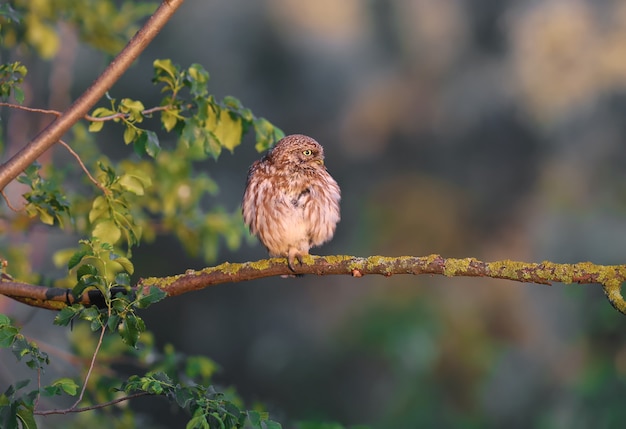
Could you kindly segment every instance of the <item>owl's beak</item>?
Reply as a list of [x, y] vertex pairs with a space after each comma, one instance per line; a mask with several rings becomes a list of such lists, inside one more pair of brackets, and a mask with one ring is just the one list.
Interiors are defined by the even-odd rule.
[[320, 158], [321, 159], [317, 159], [316, 162], [322, 166], [324, 165], [324, 160]]

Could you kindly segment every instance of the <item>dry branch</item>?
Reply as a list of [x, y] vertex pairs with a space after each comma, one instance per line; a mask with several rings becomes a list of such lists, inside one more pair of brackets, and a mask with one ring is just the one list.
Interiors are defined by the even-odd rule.
[[[371, 274], [378, 274], [386, 277], [397, 274], [424, 274], [454, 277], [483, 277], [549, 285], [553, 282], [568, 284], [600, 284], [611, 304], [621, 313], [626, 314], [626, 302], [621, 294], [621, 285], [626, 279], [626, 265], [607, 266], [584, 262], [573, 264], [558, 264], [550, 262], [530, 263], [511, 261], [482, 262], [473, 258], [456, 259], [433, 255], [422, 257], [404, 256], [396, 257], [371, 256], [366, 258], [340, 255], [336, 256], [305, 256], [302, 266], [297, 267], [297, 274], [330, 275], [350, 275], [356, 277]], [[293, 274], [282, 257], [253, 262], [239, 263], [227, 263], [197, 271], [190, 270], [183, 274], [162, 278], [153, 277], [140, 279], [134, 289], [157, 287], [166, 292], [168, 296], [174, 296], [219, 284], [245, 281], [274, 276]], [[70, 289], [53, 288], [3, 280], [0, 284], [0, 294], [32, 306], [57, 310], [74, 303], [89, 305], [101, 305], [103, 299], [97, 290], [89, 290], [79, 297], [74, 297]]]

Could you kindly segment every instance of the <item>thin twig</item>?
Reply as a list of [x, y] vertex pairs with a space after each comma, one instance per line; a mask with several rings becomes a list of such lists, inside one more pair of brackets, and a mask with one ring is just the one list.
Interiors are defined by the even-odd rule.
[[[96, 358], [98, 354], [100, 348], [103, 342], [104, 335], [106, 330], [106, 324], [104, 324], [95, 350], [93, 354], [91, 362], [87, 373], [79, 396], [75, 403], [69, 408], [72, 409], [76, 408], [83, 398], [89, 380], [92, 372], [95, 365]], [[109, 311], [109, 317], [110, 315], [110, 309]]]
[[10, 209], [15, 212], [20, 212], [20, 210], [16, 208], [11, 204], [9, 199], [5, 193], [4, 190], [0, 190], [0, 194], [1, 194], [5, 201], [5, 202], [9, 208]]
[[79, 155], [66, 143], [62, 140], [57, 141], [66, 148], [75, 158], [92, 183], [93, 183], [101, 190], [107, 195], [110, 191], [94, 178], [90, 173], [87, 168], [82, 161]]
[[[96, 117], [89, 115], [85, 115], [85, 119], [89, 121], [96, 122], [103, 122], [120, 118], [123, 119], [130, 117], [129, 113], [120, 112], [107, 116], [100, 117]], [[166, 105], [164, 106], [158, 106], [147, 109], [141, 111], [142, 116], [147, 116], [159, 111], [163, 111], [168, 109], [172, 107], [172, 105]]]
[[48, 109], [34, 108], [17, 104], [10, 103], [4, 102], [0, 102], [0, 106], [4, 106], [15, 109], [20, 110], [36, 113], [51, 114], [58, 117], [62, 116], [62, 112], [56, 110]]
[[37, 367], [37, 390], [38, 388], [37, 394], [34, 401], [33, 408], [34, 409], [36, 409], [38, 405], [40, 399], [41, 385], [41, 367]]
[[[46, 109], [34, 108], [6, 102], [0, 102], [0, 106], [5, 106], [11, 108], [35, 113], [50, 114], [60, 118], [63, 112], [51, 109]], [[95, 117], [87, 114], [83, 116], [84, 119], [93, 122], [103, 122], [118, 119], [124, 119], [130, 117], [129, 113], [119, 112], [111, 115], [100, 117]], [[148, 116], [156, 112], [163, 111], [172, 108], [174, 105], [165, 105], [163, 106], [157, 106], [141, 111], [142, 116]]]
[[78, 413], [98, 409], [105, 408], [112, 405], [139, 397], [145, 396], [152, 395], [152, 393], [146, 392], [139, 392], [137, 393], [118, 398], [107, 402], [79, 408], [57, 409], [53, 410], [39, 411], [34, 411], [34, 415], [46, 415], [61, 414]]

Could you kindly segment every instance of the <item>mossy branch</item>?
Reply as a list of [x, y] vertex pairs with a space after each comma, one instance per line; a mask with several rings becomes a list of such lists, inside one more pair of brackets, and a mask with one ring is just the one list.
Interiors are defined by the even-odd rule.
[[[626, 302], [621, 293], [621, 285], [626, 279], [626, 265], [607, 266], [584, 262], [573, 264], [558, 264], [550, 262], [528, 263], [506, 260], [486, 263], [473, 258], [456, 259], [433, 255], [422, 257], [405, 256], [397, 257], [385, 257], [381, 256], [361, 257], [339, 255], [335, 256], [309, 256], [304, 258], [303, 264], [297, 267], [297, 274], [328, 275], [348, 275], [359, 277], [370, 274], [379, 274], [387, 277], [395, 274], [430, 275], [442, 275], [450, 277], [483, 277], [549, 285], [555, 282], [567, 284], [600, 284], [611, 304], [621, 313], [626, 314]], [[153, 277], [140, 279], [134, 290], [155, 286], [166, 292], [168, 296], [175, 296], [219, 284], [245, 281], [268, 277], [293, 274], [282, 257], [253, 262], [239, 263], [227, 263], [197, 271], [190, 270], [183, 274], [167, 277]], [[0, 294], [32, 306], [57, 310], [74, 303], [81, 303], [85, 305], [99, 305], [104, 301], [97, 290], [89, 290], [79, 297], [74, 297], [70, 289], [52, 288], [4, 280], [0, 284]]]

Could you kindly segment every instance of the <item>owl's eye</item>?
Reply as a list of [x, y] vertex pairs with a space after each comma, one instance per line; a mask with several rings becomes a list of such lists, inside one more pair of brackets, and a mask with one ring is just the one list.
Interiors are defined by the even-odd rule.
[[305, 149], [302, 153], [306, 156], [308, 156], [312, 155], [312, 151], [308, 149], [306, 151]]

